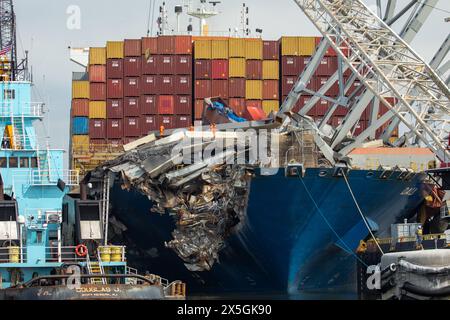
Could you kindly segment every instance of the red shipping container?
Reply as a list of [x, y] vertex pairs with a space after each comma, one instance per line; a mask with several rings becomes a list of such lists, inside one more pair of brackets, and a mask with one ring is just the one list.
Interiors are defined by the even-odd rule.
[[124, 60], [124, 76], [140, 76], [142, 72], [142, 62], [141, 57], [126, 57]]
[[330, 76], [334, 74], [337, 70], [338, 66], [337, 65], [337, 57], [323, 57], [319, 65], [316, 70], [315, 74], [321, 76]]
[[171, 75], [175, 74], [175, 56], [165, 55], [161, 55], [156, 57], [158, 74], [161, 75]]
[[140, 98], [138, 97], [128, 97], [124, 98], [124, 116], [138, 116], [141, 114], [140, 107]]
[[174, 113], [178, 115], [191, 115], [192, 113], [192, 98], [191, 96], [187, 96], [181, 95], [183, 96], [175, 96], [175, 111]]
[[157, 92], [160, 94], [169, 95], [174, 93], [174, 76], [170, 76], [166, 75], [167, 76], [157, 76], [156, 80], [157, 80], [156, 84], [157, 88]]
[[[283, 96], [287, 96], [290, 92], [294, 86], [298, 79], [298, 77], [294, 76], [283, 76], [282, 81], [282, 94]], [[316, 79], [313, 78], [313, 79], [309, 81], [307, 88], [311, 90], [314, 90], [316, 87]]]
[[152, 75], [144, 75], [142, 78], [142, 93], [146, 95], [154, 95], [159, 93], [157, 82], [158, 82], [158, 76]]
[[[292, 110], [294, 112], [299, 112], [301, 108], [302, 108], [308, 103], [311, 98], [311, 96], [301, 96]], [[306, 115], [313, 117], [316, 117], [317, 113], [317, 109], [315, 104]], [[284, 96], [283, 99], [284, 102], [288, 96]]]
[[316, 105], [316, 115], [319, 116], [324, 116], [332, 105], [329, 101], [321, 99], [320, 99], [318, 103]]
[[247, 107], [258, 108], [262, 108], [262, 101], [260, 100], [246, 100], [246, 107], [249, 108]]
[[[335, 50], [330, 46], [325, 54], [326, 56], [333, 57], [337, 56], [337, 54]], [[344, 55], [349, 56], [349, 51], [348, 47], [340, 46], [340, 48]], [[316, 46], [318, 46], [319, 45], [321, 40], [322, 40], [322, 37], [316, 37]]]
[[89, 68], [89, 80], [90, 82], [105, 83], [106, 81], [106, 66], [104, 65], [90, 65]]
[[144, 95], [142, 96], [141, 97], [141, 114], [146, 115], [150, 115], [157, 114], [157, 105], [156, 100], [157, 100], [156, 96], [150, 95]]
[[158, 42], [156, 37], [145, 37], [141, 39], [142, 53], [143, 56], [157, 54]]
[[157, 67], [157, 61], [156, 56], [151, 56], [147, 58], [145, 57], [142, 58], [142, 74], [147, 75], [156, 75], [157, 73], [158, 68]]
[[157, 100], [158, 112], [158, 114], [163, 115], [172, 115], [174, 114], [175, 100], [173, 95], [160, 95]]
[[279, 42], [277, 41], [263, 41], [263, 59], [266, 60], [278, 60], [279, 58]]
[[175, 54], [188, 55], [192, 54], [192, 36], [175, 36]]
[[160, 127], [162, 126], [167, 130], [176, 128], [175, 120], [175, 116], [171, 115], [158, 115], [157, 118], [158, 127]]
[[[359, 90], [362, 90], [361, 81], [360, 83], [359, 79], [355, 79], [351, 86], [350, 87], [346, 94], [346, 96], [349, 96], [356, 92], [357, 92], [356, 94], [360, 95], [362, 91]], [[346, 77], [344, 81], [345, 81], [346, 84], [348, 80], [348, 77]]]
[[169, 54], [176, 54], [175, 49], [176, 46], [175, 41], [175, 37], [173, 36], [160, 36], [157, 38], [158, 54], [162, 55]]
[[229, 73], [229, 61], [227, 60], [212, 60], [211, 63], [211, 78], [214, 79], [228, 79]]
[[245, 98], [246, 92], [246, 79], [240, 78], [230, 78], [229, 81], [229, 95], [227, 95], [231, 98]]
[[140, 96], [141, 92], [140, 87], [140, 78], [138, 77], [128, 77], [123, 81], [125, 81], [124, 86], [124, 96], [131, 97], [135, 97]]
[[263, 120], [267, 118], [267, 116], [263, 110], [261, 106], [259, 106], [259, 103], [253, 103], [253, 101], [249, 101], [249, 106], [248, 104], [245, 112], [243, 116], [246, 119], [253, 121]]
[[123, 68], [123, 59], [108, 59], [107, 62], [107, 78], [110, 79], [119, 79], [123, 78], [123, 73], [124, 75]]
[[107, 97], [113, 99], [119, 99], [123, 97], [123, 80], [121, 79], [108, 79], [107, 84]]
[[106, 84], [104, 83], [90, 83], [90, 100], [95, 101], [102, 101], [106, 100]]
[[279, 98], [279, 84], [278, 80], [264, 80], [263, 83], [263, 100], [278, 100]]
[[123, 119], [108, 119], [107, 122], [107, 138], [110, 139], [119, 139], [123, 137]]
[[120, 138], [115, 139], [117, 138], [113, 139], [109, 139], [107, 140], [107, 144], [114, 148], [117, 148], [122, 146], [123, 144], [123, 140]]
[[247, 60], [246, 63], [246, 75], [247, 79], [255, 80], [259, 80], [262, 79], [262, 60]]
[[157, 122], [157, 116], [155, 115], [144, 115], [140, 117], [141, 127], [142, 128], [141, 133], [143, 136], [147, 136], [150, 132], [159, 130], [159, 128]]
[[228, 97], [228, 80], [212, 80], [211, 83], [211, 96], [214, 97], [220, 97], [224, 99], [227, 99]]
[[230, 97], [228, 106], [238, 115], [241, 116], [244, 114], [246, 107], [246, 103], [245, 98], [231, 98]]
[[[319, 91], [320, 88], [329, 80], [329, 76], [317, 76], [316, 78], [316, 82], [315, 91]], [[339, 86], [337, 82], [332, 85], [332, 87], [324, 94], [327, 96], [334, 97], [338, 96], [339, 92]]]
[[175, 128], [188, 128], [190, 127], [192, 123], [191, 116], [185, 115], [176, 115], [175, 118]]
[[204, 100], [202, 99], [200, 100], [195, 100], [194, 111], [194, 119], [199, 120], [201, 120], [203, 116], [204, 104]]
[[195, 79], [210, 79], [211, 77], [211, 68], [212, 68], [211, 64], [211, 60], [195, 60], [194, 67], [194, 71]]
[[188, 95], [192, 94], [192, 87], [191, 76], [181, 75], [173, 77], [175, 78], [174, 89], [173, 94], [182, 95]]
[[89, 115], [89, 100], [87, 99], [73, 99], [72, 101], [71, 114], [72, 117], [88, 117]]
[[142, 52], [141, 41], [141, 39], [125, 39], [124, 42], [124, 53], [125, 57], [140, 57]]
[[[334, 49], [330, 46], [327, 51], [326, 50], [325, 56], [336, 56], [336, 53]], [[322, 37], [316, 37], [315, 41], [316, 43], [316, 47], [318, 47], [322, 39]]]
[[124, 120], [123, 129], [125, 138], [126, 137], [137, 137], [141, 136], [141, 132], [140, 119], [139, 117], [125, 117]]
[[192, 73], [192, 56], [183, 55], [181, 56], [174, 56], [175, 62], [175, 73], [179, 75], [191, 75]]
[[123, 110], [123, 100], [121, 99], [108, 99], [107, 102], [107, 118], [110, 119], [119, 119], [123, 118], [124, 111]]
[[106, 137], [106, 120], [104, 119], [90, 119], [89, 122], [89, 137], [93, 139], [105, 139]]
[[212, 94], [211, 87], [211, 80], [196, 80], [195, 83], [195, 99], [202, 99], [211, 97], [211, 92]]
[[282, 71], [282, 75], [285, 76], [299, 76], [303, 69], [303, 57], [299, 57], [283, 56], [282, 59], [281, 65]]

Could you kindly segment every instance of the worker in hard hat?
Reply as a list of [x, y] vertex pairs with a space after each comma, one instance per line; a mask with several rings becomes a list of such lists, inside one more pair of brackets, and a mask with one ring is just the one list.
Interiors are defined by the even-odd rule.
[[416, 249], [419, 250], [423, 250], [422, 242], [423, 238], [423, 230], [422, 226], [419, 226], [416, 231]]

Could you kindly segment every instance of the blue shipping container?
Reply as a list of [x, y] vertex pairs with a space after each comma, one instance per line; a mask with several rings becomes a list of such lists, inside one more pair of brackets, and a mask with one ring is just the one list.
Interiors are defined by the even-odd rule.
[[74, 117], [72, 123], [72, 134], [77, 135], [87, 135], [89, 132], [89, 118], [85, 117]]

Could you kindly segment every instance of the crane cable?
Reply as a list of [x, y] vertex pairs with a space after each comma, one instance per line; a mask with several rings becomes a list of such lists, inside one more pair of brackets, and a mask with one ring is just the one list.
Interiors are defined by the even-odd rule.
[[351, 187], [348, 180], [345, 172], [341, 169], [342, 174], [344, 178], [346, 184], [349, 190], [353, 200], [359, 213], [361, 216], [370, 234], [378, 248], [383, 255], [385, 254], [380, 245], [377, 239], [373, 233], [371, 228], [370, 228], [369, 224], [358, 203]]

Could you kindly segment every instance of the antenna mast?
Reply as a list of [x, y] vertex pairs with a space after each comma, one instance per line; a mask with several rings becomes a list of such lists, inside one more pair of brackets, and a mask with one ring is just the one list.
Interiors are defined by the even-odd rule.
[[206, 19], [210, 18], [219, 14], [219, 12], [214, 9], [216, 5], [222, 3], [219, 1], [209, 1], [209, 2], [213, 7], [213, 9], [207, 9], [206, 6], [206, 0], [201, 0], [201, 5], [198, 9], [191, 10], [190, 5], [187, 14], [200, 20], [199, 29], [199, 35], [202, 36], [207, 36], [208, 34], [208, 26], [206, 22]]
[[28, 53], [26, 53], [26, 57], [20, 62], [18, 62], [17, 54], [16, 31], [16, 19], [12, 0], [0, 0], [0, 76], [0, 80], [10, 80], [14, 81], [19, 80], [28, 80], [29, 76], [27, 72], [28, 66]]

